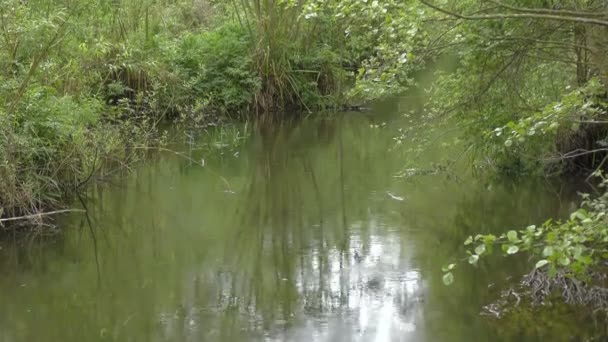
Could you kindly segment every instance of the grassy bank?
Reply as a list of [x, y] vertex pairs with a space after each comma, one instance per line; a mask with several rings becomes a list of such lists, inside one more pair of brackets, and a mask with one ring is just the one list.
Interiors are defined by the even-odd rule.
[[[163, 120], [178, 120], [197, 127], [216, 119], [276, 121], [319, 110], [340, 108], [348, 103], [357, 103], [399, 90], [408, 82], [405, 44], [415, 35], [403, 22], [392, 20], [390, 14], [405, 13], [407, 7], [400, 2], [362, 3], [355, 1], [316, 2], [306, 1], [118, 0], [114, 1], [4, 0], [0, 9], [0, 216], [3, 220], [61, 209], [99, 172], [120, 168], [139, 159], [138, 147], [159, 144], [156, 125]], [[402, 47], [399, 53], [388, 53], [386, 47], [389, 43]], [[398, 69], [378, 66], [401, 66], [399, 74], [389, 71]], [[371, 84], [366, 91], [357, 82]]]

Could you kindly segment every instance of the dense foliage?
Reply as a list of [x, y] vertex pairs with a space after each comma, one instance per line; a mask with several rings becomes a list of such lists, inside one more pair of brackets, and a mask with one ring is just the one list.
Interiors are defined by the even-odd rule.
[[[431, 90], [433, 96], [432, 111], [462, 128], [475, 172], [493, 177], [532, 177], [540, 175], [554, 175], [569, 176], [573, 179], [592, 180], [591, 174], [602, 177], [596, 194], [584, 195], [580, 207], [564, 220], [548, 220], [541, 224], [533, 224], [523, 229], [510, 230], [500, 235], [484, 234], [469, 237], [465, 242], [467, 256], [461, 261], [477, 266], [484, 257], [497, 250], [508, 256], [525, 253], [531, 259], [533, 271], [524, 280], [535, 300], [557, 291], [568, 303], [604, 306], [605, 281], [603, 276], [607, 255], [608, 239], [606, 235], [606, 181], [601, 172], [606, 168], [608, 131], [605, 126], [608, 115], [608, 66], [606, 59], [608, 48], [608, 7], [604, 1], [495, 1], [466, 1], [449, 3], [421, 1], [434, 11], [434, 21], [446, 20], [447, 24], [438, 24], [433, 30], [438, 33], [441, 55], [455, 56], [457, 61], [453, 70], [440, 70]], [[444, 267], [443, 282], [449, 285], [454, 281], [455, 263]]]

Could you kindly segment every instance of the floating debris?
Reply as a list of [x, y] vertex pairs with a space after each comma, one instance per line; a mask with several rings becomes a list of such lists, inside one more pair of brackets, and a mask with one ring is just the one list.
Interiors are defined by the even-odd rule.
[[394, 194], [388, 191], [385, 193], [391, 198], [398, 201], [404, 201], [405, 199], [405, 198]]

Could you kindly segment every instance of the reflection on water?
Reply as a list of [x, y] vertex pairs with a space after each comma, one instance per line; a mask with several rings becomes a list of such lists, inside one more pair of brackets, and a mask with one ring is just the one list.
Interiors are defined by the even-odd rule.
[[[317, 260], [319, 252], [315, 250], [309, 257], [312, 261], [303, 271], [296, 281], [298, 291], [304, 298], [304, 309], [312, 315], [320, 312], [324, 312], [322, 325], [307, 324], [281, 335], [277, 340], [328, 341], [354, 340], [367, 341], [421, 340], [421, 336], [423, 321], [421, 304], [424, 299], [421, 275], [408, 261], [408, 256], [397, 236], [389, 236], [371, 235], [368, 254], [363, 256], [358, 253], [364, 248], [361, 237], [352, 235], [349, 242], [351, 247], [346, 256], [335, 248], [327, 252], [328, 269], [322, 273]], [[326, 283], [325, 289], [321, 288], [322, 283]], [[328, 278], [322, 282], [320, 277]]]
[[[547, 183], [489, 187], [465, 176], [458, 182], [440, 175], [421, 176], [409, 181], [392, 177], [412, 162], [425, 166], [451, 153], [440, 143], [418, 159], [395, 147], [393, 138], [403, 121], [397, 108], [408, 104], [394, 101], [372, 113], [349, 114], [329, 120], [315, 120], [258, 131], [238, 152], [206, 157], [205, 168], [197, 167], [172, 155], [154, 160], [112, 186], [100, 185], [91, 190], [88, 200], [98, 253], [85, 220], [79, 216], [71, 217], [66, 233], [53, 242], [32, 242], [29, 248], [19, 248], [9, 242], [1, 250], [0, 300], [0, 341], [431, 341], [540, 340], [563, 335], [563, 329], [531, 329], [521, 322], [499, 332], [490, 320], [479, 315], [480, 308], [494, 299], [500, 290], [527, 269], [524, 260], [495, 260], [474, 271], [466, 267], [457, 273], [457, 281], [450, 289], [442, 285], [440, 268], [450, 257], [462, 253], [462, 240], [474, 232], [501, 231], [567, 212], [571, 203], [560, 198]], [[448, 139], [441, 132], [414, 132]], [[575, 322], [563, 328], [576, 334]]]

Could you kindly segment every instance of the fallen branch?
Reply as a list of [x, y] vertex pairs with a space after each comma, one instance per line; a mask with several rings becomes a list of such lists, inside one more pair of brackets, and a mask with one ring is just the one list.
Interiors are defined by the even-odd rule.
[[26, 220], [38, 218], [45, 216], [47, 216], [65, 213], [74, 212], [86, 212], [85, 210], [79, 209], [65, 209], [63, 210], [59, 210], [55, 211], [38, 213], [34, 214], [27, 215], [15, 217], [0, 219], [0, 224], [11, 221]]

